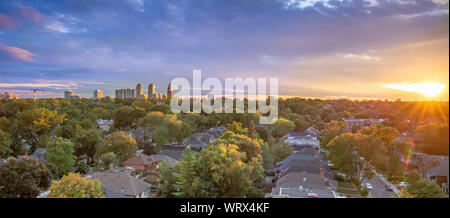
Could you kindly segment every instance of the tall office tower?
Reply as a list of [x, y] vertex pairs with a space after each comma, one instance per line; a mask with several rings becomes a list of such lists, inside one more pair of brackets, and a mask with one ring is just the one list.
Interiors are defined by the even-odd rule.
[[119, 89], [115, 91], [115, 94], [116, 98], [125, 98], [125, 89]]
[[67, 90], [69, 91], [65, 91], [64, 94], [64, 98], [66, 99], [70, 99], [76, 94], [71, 90]]
[[99, 89], [97, 90], [95, 90], [94, 93], [94, 99], [99, 99], [103, 98], [103, 91]]
[[171, 87], [171, 83], [169, 83], [169, 85], [167, 89], [167, 98], [171, 98], [173, 95], [173, 89]]
[[155, 94], [155, 84], [151, 83], [150, 82], [148, 89], [148, 97], [150, 98], [154, 98]]
[[140, 98], [143, 94], [143, 86], [140, 82], [139, 85], [138, 83], [136, 87], [135, 96], [133, 97]]

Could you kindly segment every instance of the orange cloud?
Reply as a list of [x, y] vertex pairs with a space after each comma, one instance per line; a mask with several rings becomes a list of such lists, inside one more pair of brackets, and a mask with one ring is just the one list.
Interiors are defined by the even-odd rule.
[[20, 9], [20, 14], [25, 17], [32, 20], [37, 23], [38, 23], [42, 20], [42, 16], [41, 13], [34, 9], [30, 7], [24, 7]]
[[19, 48], [2, 44], [0, 44], [0, 50], [4, 51], [5, 52], [11, 56], [17, 59], [29, 62], [33, 62], [34, 61], [32, 57], [37, 55], [29, 51]]
[[16, 26], [13, 19], [10, 17], [6, 15], [0, 14], [0, 28], [9, 29], [14, 29]]

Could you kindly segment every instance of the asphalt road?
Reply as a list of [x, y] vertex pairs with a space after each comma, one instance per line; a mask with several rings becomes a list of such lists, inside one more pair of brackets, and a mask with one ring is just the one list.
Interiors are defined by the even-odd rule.
[[373, 187], [372, 191], [371, 189], [370, 191], [369, 198], [390, 198], [394, 196], [396, 194], [392, 191], [387, 191], [385, 188], [385, 184], [375, 173], [374, 176], [369, 181], [365, 180], [363, 184], [365, 185], [367, 182], [371, 184]]

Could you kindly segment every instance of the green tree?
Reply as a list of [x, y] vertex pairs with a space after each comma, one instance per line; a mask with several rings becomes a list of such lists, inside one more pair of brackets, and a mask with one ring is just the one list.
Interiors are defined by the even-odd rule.
[[372, 167], [370, 164], [370, 160], [363, 156], [365, 149], [361, 144], [364, 144], [363, 140], [365, 139], [361, 134], [357, 133], [345, 133], [336, 137], [328, 144], [328, 148], [330, 152], [329, 158], [338, 170], [346, 174], [351, 183], [361, 188], [362, 181], [366, 179], [371, 179], [373, 175]]
[[49, 170], [44, 165], [40, 163], [35, 159], [25, 159], [18, 161], [14, 158], [0, 166], [0, 187], [2, 187], [0, 190], [0, 197], [17, 198], [34, 198], [40, 193], [40, 189], [47, 189], [50, 184], [51, 175]]
[[74, 150], [74, 146], [72, 142], [69, 140], [59, 137], [52, 139], [47, 146], [46, 156], [49, 163], [51, 163], [55, 165], [59, 172], [60, 176], [64, 175], [74, 166], [75, 162], [75, 156], [72, 154]]
[[158, 196], [169, 198], [167, 197], [173, 197], [173, 193], [176, 192], [175, 185], [176, 178], [172, 170], [164, 160], [163, 162], [158, 165], [158, 177], [159, 181], [157, 184], [157, 192]]
[[[200, 155], [194, 155], [188, 150], [180, 163], [180, 171], [176, 174], [177, 180], [175, 186], [179, 191], [175, 195], [185, 197], [220, 197], [224, 198], [237, 197], [251, 197], [255, 195], [255, 185], [254, 181], [258, 181], [262, 180], [262, 176], [263, 170], [260, 162], [252, 160], [248, 165], [243, 162], [246, 155], [238, 151], [238, 146], [230, 144], [217, 144], [208, 146]], [[251, 178], [256, 176], [258, 178]]]
[[123, 130], [129, 128], [133, 125], [133, 121], [132, 110], [128, 107], [125, 106], [121, 107], [115, 112], [114, 117], [114, 121], [113, 125], [115, 129], [119, 130]]
[[126, 133], [120, 132], [114, 132], [112, 135], [108, 136], [105, 140], [105, 144], [106, 144], [103, 149], [100, 149], [100, 154], [102, 154], [108, 152], [112, 152], [117, 155], [117, 157], [119, 160], [119, 164], [121, 165], [127, 160], [135, 155], [136, 153], [137, 148], [137, 144], [135, 140], [130, 136], [124, 134]]
[[51, 111], [45, 108], [33, 108], [19, 113], [17, 116], [17, 128], [22, 139], [26, 140], [30, 145], [34, 148], [38, 146], [39, 139], [43, 134], [48, 134], [51, 129], [62, 123], [65, 119], [65, 114], [61, 115], [56, 111]]
[[165, 114], [161, 112], [150, 112], [143, 118], [139, 119], [138, 126], [148, 128], [152, 131], [152, 138], [156, 145], [156, 152], [160, 152], [159, 151], [163, 144], [175, 141], [180, 142], [191, 134], [191, 130], [188, 124], [184, 123], [180, 120], [179, 121], [175, 114]]
[[420, 173], [416, 170], [409, 170], [406, 175], [406, 182], [410, 184], [413, 184], [422, 178]]
[[432, 182], [430, 182], [425, 179], [420, 179], [413, 184], [412, 184], [407, 188], [407, 192], [416, 198], [448, 198], [449, 196], [445, 194], [442, 190], [442, 188], [438, 185]]
[[10, 155], [13, 151], [11, 147], [12, 143], [11, 135], [9, 133], [3, 132], [0, 128], [0, 158], [6, 158], [10, 156]]
[[114, 164], [114, 163], [116, 159], [116, 155], [112, 152], [107, 152], [105, 153], [100, 156], [100, 160], [101, 160], [104, 167], [107, 168], [108, 168], [110, 164]]
[[280, 138], [281, 137], [285, 136], [289, 131], [293, 131], [295, 128], [295, 123], [289, 120], [281, 118], [279, 118], [275, 123], [271, 125], [272, 129], [271, 132], [272, 136]]
[[270, 147], [270, 151], [271, 155], [273, 158], [275, 163], [281, 161], [289, 156], [293, 153], [293, 147], [288, 144], [290, 143], [278, 143], [276, 144], [272, 144]]
[[105, 197], [103, 193], [104, 191], [102, 185], [98, 179], [91, 180], [84, 178], [79, 174], [70, 173], [65, 176], [60, 180], [52, 183], [50, 189], [49, 198], [103, 198]]
[[209, 193], [203, 190], [203, 178], [200, 177], [198, 169], [199, 168], [198, 159], [198, 153], [192, 151], [188, 145], [183, 153], [183, 156], [179, 163], [177, 161], [178, 170], [175, 174], [176, 182], [174, 186], [178, 191], [172, 194], [179, 197], [206, 197]]
[[79, 160], [80, 156], [85, 155], [88, 157], [88, 163], [92, 163], [93, 161], [94, 156], [96, 153], [98, 148], [104, 143], [103, 138], [101, 131], [97, 130], [87, 130], [77, 129], [77, 131], [75, 134], [73, 141], [75, 146], [74, 147], [74, 153], [77, 157], [77, 160]]

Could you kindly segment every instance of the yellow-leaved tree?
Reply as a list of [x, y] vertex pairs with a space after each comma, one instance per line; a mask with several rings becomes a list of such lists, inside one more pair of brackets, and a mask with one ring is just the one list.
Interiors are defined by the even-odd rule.
[[90, 180], [83, 177], [77, 173], [69, 173], [68, 175], [64, 176], [61, 180], [53, 182], [50, 188], [50, 192], [49, 197], [52, 198], [104, 198], [103, 189], [102, 185], [99, 180]]

